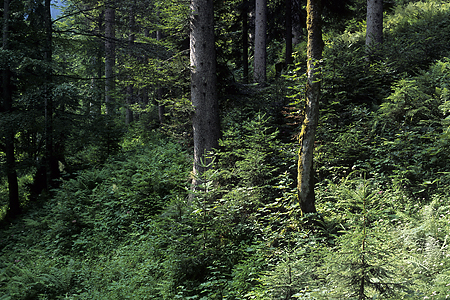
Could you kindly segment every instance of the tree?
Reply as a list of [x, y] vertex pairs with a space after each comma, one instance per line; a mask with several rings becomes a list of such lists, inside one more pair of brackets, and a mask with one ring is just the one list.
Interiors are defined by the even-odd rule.
[[248, 42], [249, 36], [248, 15], [248, 10], [249, 4], [248, 0], [243, 0], [242, 9], [242, 45], [243, 51], [242, 55], [243, 75], [243, 81], [244, 83], [248, 83], [249, 77], [248, 54], [248, 47], [249, 43]]
[[[192, 120], [193, 124], [194, 152], [194, 175], [198, 178], [201, 176], [211, 161], [207, 157], [207, 153], [218, 147], [218, 142], [220, 131], [217, 90], [216, 87], [216, 59], [214, 37], [214, 15], [213, 0], [191, 0], [190, 5], [190, 55], [191, 99], [194, 110]], [[194, 178], [194, 186], [198, 183]]]
[[368, 51], [371, 52], [372, 49], [383, 42], [383, 0], [367, 0], [367, 18], [366, 22], [367, 26], [366, 31], [366, 46]]
[[112, 113], [112, 94], [114, 89], [115, 83], [114, 71], [115, 59], [115, 5], [114, 0], [111, 0], [106, 3], [105, 16], [105, 97], [106, 111], [108, 114]]
[[[17, 174], [15, 165], [14, 142], [15, 131], [12, 124], [13, 101], [11, 87], [11, 72], [6, 63], [2, 73], [2, 80], [3, 84], [2, 88], [3, 96], [3, 111], [10, 119], [5, 129], [5, 143], [6, 165], [6, 170], [8, 182], [9, 202], [9, 214], [12, 216], [18, 215], [21, 211], [20, 207]], [[2, 45], [3, 51], [9, 50], [9, 6], [10, 0], [4, 0], [3, 22], [2, 35]]]
[[[156, 92], [156, 96], [158, 108], [158, 116], [160, 125], [162, 125], [164, 123], [165, 119], [165, 107], [164, 103], [162, 103], [165, 89], [160, 85], [157, 87]], [[163, 38], [163, 34], [161, 30], [157, 30], [156, 35], [156, 37], [157, 41], [161, 41]]]
[[267, 25], [267, 0], [256, 0], [255, 13], [255, 40], [254, 63], [254, 81], [258, 83], [266, 83], [266, 61], [267, 53], [266, 55]]
[[312, 213], [316, 212], [315, 204], [314, 181], [313, 156], [315, 137], [319, 115], [319, 111], [318, 107], [319, 103], [321, 85], [319, 63], [322, 57], [323, 46], [322, 33], [322, 5], [321, 0], [307, 0], [307, 32], [308, 36], [307, 51], [307, 73], [306, 96], [306, 103], [303, 122], [301, 132], [299, 138], [300, 143], [298, 167], [298, 196], [302, 213]]
[[285, 40], [286, 45], [285, 56], [285, 60], [286, 66], [293, 63], [292, 52], [292, 46], [293, 48], [292, 41], [292, 0], [285, 0], [286, 9], [285, 20], [285, 25], [286, 29]]
[[55, 154], [54, 143], [53, 116], [54, 112], [53, 89], [52, 75], [53, 71], [52, 64], [52, 54], [53, 50], [52, 39], [53, 32], [52, 28], [51, 7], [51, 0], [45, 0], [44, 5], [44, 22], [45, 32], [44, 55], [44, 60], [46, 64], [45, 77], [45, 113], [45, 141], [46, 145], [45, 152], [46, 171], [47, 176], [46, 187], [48, 190], [52, 181], [60, 176], [59, 171], [58, 162]]
[[[133, 115], [132, 106], [134, 103], [134, 88], [133, 86], [130, 82], [127, 86], [126, 115], [125, 124], [128, 125], [133, 121]], [[136, 1], [133, 1], [133, 2], [130, 7], [129, 26], [129, 31], [128, 42], [131, 50], [135, 41], [135, 31], [136, 27], [135, 22], [135, 17]]]

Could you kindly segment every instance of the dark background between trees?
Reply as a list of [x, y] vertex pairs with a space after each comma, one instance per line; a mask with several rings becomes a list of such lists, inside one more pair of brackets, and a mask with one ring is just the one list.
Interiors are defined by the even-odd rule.
[[[4, 0], [0, 14], [2, 20], [0, 136], [0, 299], [445, 299], [450, 297], [450, 232], [449, 163], [450, 5], [444, 1], [373, 0], [309, 1], [310, 5], [321, 5], [321, 34], [311, 34], [306, 0], [165, 1], [149, 0], [65, 1], [60, 16], [52, 19], [50, 1]], [[297, 176], [312, 112], [311, 103], [317, 103], [317, 125], [311, 138], [310, 175]], [[323, 49], [312, 54], [307, 47], [315, 41], [313, 36], [323, 39]], [[311, 193], [303, 199], [300, 181], [307, 176]], [[215, 20], [204, 18], [207, 7]]]

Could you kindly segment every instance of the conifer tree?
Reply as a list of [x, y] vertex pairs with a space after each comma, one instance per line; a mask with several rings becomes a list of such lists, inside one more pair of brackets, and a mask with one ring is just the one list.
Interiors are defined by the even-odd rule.
[[[126, 115], [125, 124], [128, 125], [132, 122], [134, 118], [132, 109], [131, 107], [134, 103], [134, 88], [133, 86], [130, 82], [127, 86], [126, 105]], [[135, 1], [132, 2], [130, 6], [130, 11], [129, 22], [128, 27], [129, 25], [128, 44], [131, 49], [132, 48], [135, 41], [135, 15], [136, 5]]]
[[267, 55], [266, 51], [267, 35], [267, 0], [257, 0], [255, 10], [255, 40], [254, 63], [254, 81], [257, 83], [266, 83], [266, 59]]
[[[218, 142], [220, 131], [217, 90], [216, 87], [216, 59], [214, 37], [214, 13], [213, 0], [191, 0], [190, 7], [191, 11], [190, 20], [190, 59], [191, 81], [191, 99], [194, 110], [193, 115], [194, 155], [194, 174], [198, 179], [211, 162], [207, 153], [218, 147]], [[197, 183], [194, 178], [194, 187]]]
[[322, 5], [321, 0], [308, 0], [307, 5], [307, 30], [308, 34], [307, 57], [307, 78], [305, 115], [299, 139], [300, 143], [298, 167], [298, 196], [302, 213], [312, 213], [316, 212], [315, 204], [314, 181], [313, 156], [316, 130], [319, 116], [319, 111], [320, 85], [321, 87], [320, 76], [319, 63], [322, 58], [323, 45], [322, 34], [322, 19], [321, 21]]
[[114, 90], [115, 82], [114, 74], [115, 58], [115, 0], [110, 0], [106, 3], [105, 14], [105, 78], [105, 95], [106, 111], [108, 114], [112, 113], [112, 94]]
[[248, 0], [243, 0], [242, 9], [242, 47], [243, 51], [242, 55], [243, 75], [243, 81], [244, 83], [248, 83], [249, 77], [248, 54], [249, 40], [248, 42], [249, 37], [248, 12], [249, 3]]
[[367, 26], [366, 31], [366, 40], [365, 42], [367, 50], [370, 52], [373, 50], [371, 49], [383, 43], [383, 0], [367, 0], [367, 18], [366, 22]]
[[52, 64], [53, 62], [52, 57], [53, 53], [52, 36], [53, 34], [51, 12], [51, 0], [45, 0], [44, 5], [44, 17], [45, 34], [44, 53], [44, 60], [47, 64], [47, 68], [45, 72], [45, 82], [46, 80], [45, 89], [45, 138], [46, 146], [45, 151], [46, 175], [46, 188], [49, 190], [52, 180], [59, 177], [59, 169], [54, 146], [54, 130], [53, 121], [54, 117], [53, 84], [53, 71]]
[[285, 54], [285, 61], [286, 65], [292, 64], [293, 63], [292, 52], [292, 46], [293, 48], [292, 39], [292, 0], [285, 0], [286, 9], [285, 18], [285, 43], [286, 47]]
[[[15, 132], [9, 121], [4, 131], [5, 137], [6, 169], [8, 181], [9, 199], [9, 213], [13, 216], [20, 213], [20, 209], [18, 185], [17, 175], [15, 163], [14, 144], [14, 138]], [[3, 110], [5, 114], [8, 114], [8, 117], [12, 118], [13, 101], [11, 89], [11, 72], [6, 64], [2, 72], [2, 80], [3, 84], [2, 88], [3, 96]], [[4, 0], [4, 2], [2, 36], [2, 47], [4, 51], [9, 49], [9, 18], [10, 12], [9, 8], [10, 0]]]

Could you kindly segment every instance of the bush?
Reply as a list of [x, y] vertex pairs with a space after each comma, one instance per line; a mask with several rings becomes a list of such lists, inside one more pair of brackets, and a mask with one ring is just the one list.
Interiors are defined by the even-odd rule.
[[178, 145], [168, 141], [160, 140], [159, 144], [149, 144], [137, 148], [132, 156], [126, 157], [133, 152], [126, 152], [119, 156], [121, 160], [116, 160], [106, 164], [103, 168], [81, 171], [76, 178], [65, 182], [57, 192], [52, 202], [49, 205], [55, 220], [49, 220], [50, 234], [49, 238], [57, 250], [66, 253], [74, 250], [78, 253], [102, 253], [115, 245], [142, 222], [161, 212], [164, 207], [175, 197], [182, 197], [186, 193], [184, 187], [188, 177], [189, 160]]

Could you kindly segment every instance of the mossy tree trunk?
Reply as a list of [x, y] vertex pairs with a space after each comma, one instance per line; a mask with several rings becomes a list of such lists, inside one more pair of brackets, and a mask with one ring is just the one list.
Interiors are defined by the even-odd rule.
[[207, 153], [218, 147], [218, 142], [220, 131], [218, 100], [216, 85], [216, 58], [214, 36], [214, 15], [213, 0], [191, 0], [190, 7], [191, 11], [190, 22], [190, 60], [191, 82], [191, 99], [194, 110], [193, 115], [194, 165], [193, 170], [195, 177], [193, 184], [194, 188], [198, 183], [197, 178], [198, 180], [207, 168], [211, 161], [208, 157]]
[[315, 138], [319, 115], [319, 104], [321, 80], [319, 65], [322, 56], [323, 46], [321, 22], [322, 5], [321, 0], [307, 0], [307, 28], [308, 36], [307, 55], [308, 59], [307, 64], [307, 77], [305, 114], [299, 139], [300, 144], [298, 166], [298, 195], [301, 209], [303, 213], [312, 213], [316, 212], [314, 186], [314, 178], [313, 157]]

